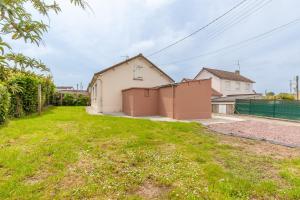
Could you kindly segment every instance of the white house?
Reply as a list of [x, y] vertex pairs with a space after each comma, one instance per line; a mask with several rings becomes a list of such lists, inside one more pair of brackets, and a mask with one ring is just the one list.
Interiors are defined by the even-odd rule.
[[257, 94], [253, 89], [253, 85], [255, 82], [246, 77], [241, 75], [239, 71], [232, 72], [215, 69], [207, 68], [203, 68], [197, 75], [194, 79], [199, 80], [211, 78], [212, 80], [212, 88], [218, 92], [221, 93], [220, 96], [212, 96], [212, 109], [214, 113], [233, 114], [235, 110], [235, 103], [236, 99], [258, 99], [262, 98], [262, 94]]
[[207, 68], [203, 68], [197, 75], [195, 78], [197, 80], [212, 78], [212, 88], [224, 95], [222, 96], [237, 95], [256, 94], [253, 90], [253, 83], [256, 83], [255, 82], [241, 75], [239, 71], [232, 72], [215, 69]]
[[141, 54], [136, 56], [114, 65], [99, 72], [94, 74], [93, 78], [89, 85], [88, 90], [91, 95], [91, 107], [94, 112], [101, 113], [122, 112], [122, 90], [132, 88], [154, 87], [167, 84], [174, 83], [174, 80], [149, 60]]

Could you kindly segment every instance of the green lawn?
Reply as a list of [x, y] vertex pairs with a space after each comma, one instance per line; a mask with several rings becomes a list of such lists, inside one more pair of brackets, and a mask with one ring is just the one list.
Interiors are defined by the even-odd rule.
[[89, 116], [82, 107], [60, 107], [48, 109], [42, 116], [32, 116], [22, 119], [10, 121], [7, 125], [0, 127], [0, 199], [144, 199], [150, 198], [167, 199], [300, 199], [300, 165], [299, 150], [286, 149], [282, 147], [273, 147], [276, 151], [269, 152], [268, 144], [222, 136], [210, 132], [196, 123], [172, 123], [104, 116]]

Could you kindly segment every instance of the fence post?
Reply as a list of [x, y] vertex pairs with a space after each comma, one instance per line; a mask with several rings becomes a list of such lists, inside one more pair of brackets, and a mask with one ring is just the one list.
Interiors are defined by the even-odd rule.
[[276, 106], [275, 108], [276, 104], [276, 100], [274, 98], [273, 103], [273, 116], [275, 119], [276, 113], [275, 114], [276, 111]]
[[41, 115], [42, 107], [42, 97], [41, 84], [39, 84], [38, 87], [38, 114]]

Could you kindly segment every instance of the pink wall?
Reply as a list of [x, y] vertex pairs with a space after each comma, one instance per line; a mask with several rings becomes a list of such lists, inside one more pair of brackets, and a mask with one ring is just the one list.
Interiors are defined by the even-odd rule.
[[175, 107], [174, 116], [175, 119], [192, 119], [211, 118], [211, 79], [203, 81], [195, 81], [185, 82], [177, 86], [175, 92], [175, 94], [174, 109]]
[[135, 116], [153, 116], [158, 114], [158, 106], [157, 101], [158, 91], [157, 89], [139, 88], [130, 88], [132, 89], [125, 90], [121, 93], [123, 93], [123, 112], [128, 115]]
[[174, 85], [157, 88], [134, 88], [123, 90], [123, 112], [128, 115], [135, 116], [150, 116], [159, 115], [177, 119], [194, 119], [211, 118], [211, 79], [206, 80], [199, 80], [184, 82], [177, 85]]

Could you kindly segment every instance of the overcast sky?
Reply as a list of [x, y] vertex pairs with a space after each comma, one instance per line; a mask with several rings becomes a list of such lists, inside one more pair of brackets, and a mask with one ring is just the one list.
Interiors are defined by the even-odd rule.
[[[44, 45], [40, 47], [35, 47], [18, 42], [16, 44], [17, 49], [27, 55], [42, 59], [51, 69], [56, 85], [75, 85], [82, 82], [85, 88], [91, 79], [94, 73], [123, 60], [125, 56], [133, 56], [141, 52], [146, 56], [159, 49], [205, 25], [228, 10], [242, 0], [88, 0], [93, 11], [84, 11], [71, 5], [65, 0], [61, 0], [62, 13], [58, 15], [52, 14], [49, 32], [45, 34]], [[252, 37], [287, 23], [300, 17], [300, 0], [249, 0], [246, 4], [235, 11], [222, 20], [181, 43], [161, 53], [149, 58], [178, 82], [183, 77], [193, 78], [203, 67], [209, 67], [233, 71], [239, 68], [236, 61], [240, 60], [241, 73], [257, 82], [254, 89], [259, 92], [271, 91], [280, 92], [289, 92], [289, 81], [296, 75], [300, 75], [300, 23], [295, 24], [270, 35], [262, 40], [251, 42], [238, 48], [227, 49], [218, 53], [200, 57], [189, 61], [171, 64], [176, 61], [210, 52]], [[239, 23], [234, 23], [239, 19], [244, 19]]]

